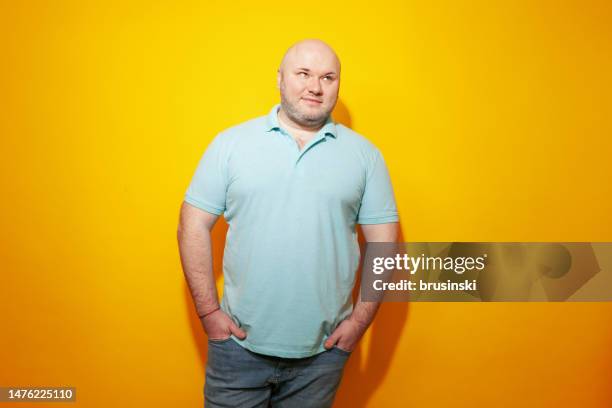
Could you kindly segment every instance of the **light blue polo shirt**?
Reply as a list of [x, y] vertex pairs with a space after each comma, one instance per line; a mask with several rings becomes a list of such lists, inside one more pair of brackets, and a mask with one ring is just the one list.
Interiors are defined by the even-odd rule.
[[274, 356], [294, 358], [312, 356], [325, 350], [324, 343], [337, 325], [352, 312], [352, 293], [360, 256], [355, 224], [376, 224], [398, 222], [398, 215], [388, 172], [381, 153], [373, 144], [352, 130], [329, 119], [312, 140], [301, 150], [291, 136], [279, 126], [277, 114], [280, 105], [276, 105], [268, 114], [229, 128], [216, 136], [202, 157], [185, 196], [185, 202], [213, 214], [223, 215], [229, 225], [223, 259], [224, 289], [220, 307], [248, 334], [244, 341], [232, 336], [235, 341], [251, 351]]

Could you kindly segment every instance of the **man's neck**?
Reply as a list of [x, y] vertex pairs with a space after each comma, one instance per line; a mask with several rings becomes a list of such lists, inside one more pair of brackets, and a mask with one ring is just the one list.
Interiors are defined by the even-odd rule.
[[305, 126], [295, 122], [289, 118], [281, 107], [278, 112], [277, 115], [279, 122], [289, 130], [297, 132], [301, 134], [306, 134], [310, 133], [315, 134], [324, 126], [325, 122], [315, 126], [309, 127], [311, 126]]
[[322, 126], [315, 128], [308, 128], [295, 124], [293, 121], [289, 120], [281, 109], [277, 115], [278, 121], [280, 125], [286, 129], [297, 144], [301, 151], [307, 143], [311, 140], [322, 127]]

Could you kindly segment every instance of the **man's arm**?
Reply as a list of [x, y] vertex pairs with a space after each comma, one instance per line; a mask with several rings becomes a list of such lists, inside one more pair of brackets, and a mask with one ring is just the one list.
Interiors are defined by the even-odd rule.
[[199, 209], [183, 201], [181, 208], [177, 236], [182, 266], [198, 314], [203, 326], [210, 339], [225, 339], [232, 333], [241, 338], [245, 337], [245, 333], [223, 312], [219, 309], [218, 296], [213, 271], [211, 236], [211, 231], [217, 220], [218, 216]]
[[[350, 316], [341, 323], [325, 342], [325, 347], [330, 348], [335, 344], [340, 348], [348, 351], [352, 351], [373, 320], [380, 306], [380, 302], [371, 302], [361, 301], [361, 292]], [[366, 242], [396, 242], [398, 234], [398, 223], [388, 223], [382, 224], [360, 225]]]

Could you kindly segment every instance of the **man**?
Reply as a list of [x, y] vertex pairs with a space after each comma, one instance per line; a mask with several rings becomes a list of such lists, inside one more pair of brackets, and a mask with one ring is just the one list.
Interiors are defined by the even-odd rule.
[[[358, 300], [354, 308], [350, 299], [360, 258], [355, 224], [361, 224], [366, 241], [391, 242], [396, 240], [398, 216], [388, 173], [380, 152], [366, 139], [344, 126], [333, 122], [330, 115], [337, 101], [340, 78], [340, 62], [332, 49], [320, 40], [304, 40], [291, 47], [282, 59], [277, 78], [282, 101], [266, 115], [235, 126], [217, 135], [202, 158], [185, 196], [181, 211], [178, 235], [182, 264], [198, 313], [209, 340], [205, 387], [205, 405], [211, 407], [331, 407], [348, 356], [371, 322], [379, 305]], [[223, 259], [224, 293], [219, 306], [212, 266], [210, 231], [221, 213], [229, 225]]]

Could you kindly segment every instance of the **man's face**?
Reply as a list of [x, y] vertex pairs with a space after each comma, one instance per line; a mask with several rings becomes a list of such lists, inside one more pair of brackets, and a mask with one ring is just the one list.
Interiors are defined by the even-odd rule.
[[339, 89], [339, 63], [334, 53], [323, 47], [315, 45], [298, 47], [288, 54], [279, 70], [278, 83], [281, 95], [281, 105], [286, 114], [293, 122], [306, 127], [315, 127], [323, 124], [332, 111], [336, 103]]

